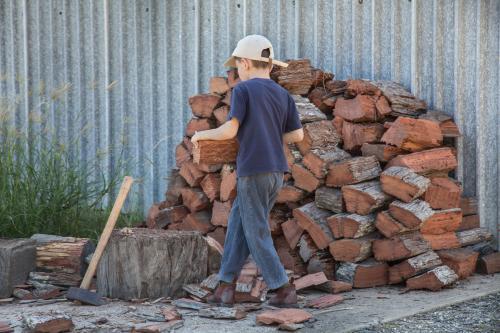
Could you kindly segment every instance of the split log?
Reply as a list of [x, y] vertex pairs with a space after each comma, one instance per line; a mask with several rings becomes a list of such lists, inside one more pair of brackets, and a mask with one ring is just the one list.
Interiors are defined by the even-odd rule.
[[420, 232], [428, 234], [440, 234], [452, 231], [456, 231], [460, 227], [462, 219], [462, 214], [460, 208], [453, 208], [451, 209], [435, 211], [433, 215], [424, 222], [420, 227]]
[[379, 181], [368, 181], [360, 184], [348, 185], [342, 187], [342, 192], [347, 212], [354, 213], [361, 215], [367, 215], [384, 206], [391, 198], [391, 197], [382, 191]]
[[467, 246], [482, 242], [491, 240], [493, 237], [491, 233], [487, 230], [483, 228], [477, 228], [475, 229], [474, 229], [462, 231], [457, 232], [456, 235], [461, 247]]
[[[135, 298], [153, 298], [175, 296], [182, 292], [182, 286], [191, 283], [199, 283], [207, 275], [207, 243], [198, 232], [178, 232], [174, 231], [133, 228], [123, 232], [117, 229], [112, 233], [97, 269], [97, 288], [103, 296], [128, 300]], [[123, 260], [124, 256], [128, 260]]]
[[213, 94], [222, 95], [226, 93], [230, 88], [226, 77], [212, 77], [209, 82], [209, 92]]
[[375, 104], [378, 119], [381, 119], [391, 114], [392, 110], [392, 109], [386, 97], [382, 96], [379, 96]]
[[423, 195], [431, 182], [428, 178], [418, 175], [411, 170], [405, 167], [394, 166], [383, 171], [380, 176], [381, 187], [383, 191], [407, 203]]
[[375, 216], [371, 214], [369, 215], [347, 214], [337, 214], [327, 218], [327, 222], [335, 238], [359, 238], [367, 235], [375, 231]]
[[294, 164], [292, 168], [292, 176], [294, 180], [294, 186], [299, 188], [308, 192], [313, 192], [322, 184], [322, 180], [315, 177], [310, 171], [305, 168], [300, 164]]
[[329, 91], [325, 88], [321, 86], [313, 89], [308, 95], [309, 100], [319, 109], [324, 113], [331, 113], [332, 109], [328, 106], [323, 103], [323, 99], [324, 100], [330, 97], [331, 97], [331, 92]]
[[468, 230], [478, 228], [480, 227], [480, 220], [479, 215], [469, 215], [467, 216], [463, 216], [461, 220], [461, 222], [457, 230], [460, 231]]
[[477, 265], [477, 272], [481, 273], [482, 274], [492, 274], [500, 272], [500, 252], [496, 252], [488, 255], [483, 256], [478, 260]]
[[232, 200], [236, 197], [237, 187], [237, 176], [236, 171], [234, 165], [229, 164], [225, 164], [222, 169], [221, 174], [221, 178], [222, 178], [221, 182], [220, 197], [221, 201], [225, 201]]
[[35, 270], [36, 264], [36, 242], [31, 239], [0, 239], [0, 265], [1, 269], [0, 278], [0, 298], [7, 298], [11, 296], [14, 286], [25, 283], [25, 281], [29, 273]]
[[310, 300], [306, 303], [306, 307], [312, 308], [321, 309], [335, 305], [340, 303], [344, 301], [343, 297], [339, 295], [325, 295], [320, 297]]
[[209, 118], [212, 116], [214, 108], [216, 107], [220, 100], [220, 96], [216, 94], [201, 94], [199, 95], [191, 96], [188, 101], [194, 116], [202, 118]]
[[390, 238], [394, 236], [418, 230], [418, 227], [412, 228], [408, 228], [395, 219], [390, 215], [389, 211], [383, 211], [378, 213], [375, 222], [375, 227], [386, 237]]
[[183, 205], [178, 205], [169, 207], [162, 209], [158, 209], [157, 211], [151, 212], [151, 210], [154, 210], [156, 205], [154, 205], [150, 208], [150, 212], [148, 214], [147, 224], [148, 228], [157, 229], [163, 229], [172, 223], [179, 223], [189, 214], [189, 210]]
[[356, 122], [373, 122], [377, 120], [377, 112], [375, 106], [376, 98], [371, 96], [363, 95], [358, 95], [352, 99], [337, 98], [335, 105], [334, 115], [341, 117], [347, 121]]
[[476, 197], [465, 197], [460, 199], [460, 207], [464, 216], [473, 215], [478, 214], [478, 202]]
[[256, 316], [256, 322], [262, 324], [268, 325], [273, 324], [288, 324], [299, 323], [304, 322], [312, 318], [312, 315], [304, 310], [298, 309], [286, 308], [288, 309], [271, 310], [265, 311], [261, 313]]
[[428, 242], [418, 233], [412, 233], [397, 236], [390, 239], [377, 239], [373, 241], [372, 248], [375, 259], [382, 261], [393, 261], [407, 258], [415, 256], [431, 250]]
[[291, 60], [287, 61], [289, 67], [284, 67], [274, 66], [270, 74], [272, 79], [289, 91], [290, 94], [303, 95], [307, 94], [314, 83], [314, 79], [312, 73], [312, 68], [309, 59], [299, 59], [297, 60]]
[[239, 146], [236, 138], [232, 139], [226, 140], [203, 140], [198, 142], [198, 147], [193, 148], [193, 159], [194, 163], [199, 164], [217, 165], [218, 164], [231, 163], [236, 161]]
[[247, 314], [243, 309], [236, 307], [231, 308], [227, 307], [209, 307], [201, 309], [198, 313], [200, 317], [220, 319], [228, 319], [239, 320], [245, 318]]
[[220, 107], [219, 107], [213, 111], [213, 114], [216, 120], [216, 124], [218, 127], [225, 123], [227, 121], [227, 117], [229, 113], [230, 110], [228, 105], [224, 105]]
[[343, 148], [347, 150], [356, 150], [360, 148], [363, 144], [368, 143], [374, 143], [379, 142], [384, 132], [384, 128], [382, 124], [376, 123], [354, 123], [346, 121], [343, 121], [342, 126], [342, 138], [344, 143]]
[[191, 187], [195, 187], [200, 185], [201, 180], [205, 177], [205, 173], [200, 170], [199, 169], [194, 163], [190, 161], [185, 161], [182, 165], [179, 173], [186, 181]]
[[230, 201], [222, 202], [218, 201], [214, 201], [212, 209], [212, 213], [211, 222], [214, 225], [227, 227], [229, 217], [232, 205]]
[[352, 98], [358, 95], [363, 95], [378, 96], [382, 94], [381, 90], [370, 82], [371, 81], [360, 79], [352, 79], [346, 81], [346, 83], [344, 95], [349, 98]]
[[389, 284], [396, 284], [402, 282], [407, 279], [420, 274], [430, 269], [434, 268], [443, 264], [439, 256], [433, 251], [429, 251], [408, 259], [407, 259], [400, 263], [390, 267], [389, 270]]
[[33, 315], [29, 315], [25, 314], [23, 317], [23, 321], [29, 331], [33, 332], [42, 333], [49, 333], [68, 332], [73, 330], [75, 326], [70, 316], [65, 315], [61, 314]]
[[317, 207], [313, 201], [299, 208], [293, 209], [293, 215], [297, 221], [300, 227], [307, 231], [312, 238], [319, 249], [325, 249], [332, 240], [333, 242], [333, 236], [325, 219], [332, 214], [328, 211]]
[[345, 93], [347, 86], [347, 81], [339, 80], [332, 80], [325, 83], [325, 87], [335, 95], [340, 95]]
[[177, 167], [181, 167], [184, 162], [190, 161], [191, 157], [190, 153], [183, 143], [181, 143], [176, 146], [175, 155], [176, 161], [176, 165]]
[[449, 172], [457, 167], [457, 162], [456, 157], [453, 153], [452, 149], [446, 147], [444, 148], [437, 148], [409, 154], [405, 155], [400, 155], [394, 158], [387, 164], [386, 168], [393, 166], [401, 166], [409, 168], [415, 172], [425, 175], [437, 171]]
[[185, 180], [180, 174], [180, 171], [176, 169], [172, 169], [168, 176], [168, 181], [167, 190], [165, 194], [168, 205], [172, 206], [176, 205], [181, 204], [182, 198], [181, 193], [182, 189], [187, 187], [188, 185]]
[[381, 171], [380, 165], [377, 159], [373, 156], [369, 156], [367, 157], [355, 157], [338, 162], [334, 162], [329, 165], [328, 174], [326, 180], [326, 185], [328, 186], [339, 187], [345, 185], [354, 184], [369, 180], [376, 178], [380, 175]]
[[326, 115], [319, 110], [314, 104], [310, 102], [310, 100], [299, 95], [292, 95], [293, 100], [294, 99], [301, 123], [307, 123], [319, 121], [327, 119]]
[[182, 289], [190, 295], [202, 300], [205, 300], [208, 295], [210, 295], [210, 292], [202, 288], [197, 284], [187, 284], [182, 287]]
[[424, 112], [427, 108], [425, 101], [418, 99], [412, 94], [405, 89], [403, 85], [392, 81], [378, 80], [380, 81], [371, 81], [371, 83], [380, 89], [389, 102], [392, 110], [391, 115], [396, 116], [402, 116], [417, 117]]
[[324, 86], [325, 83], [333, 79], [334, 75], [330, 72], [326, 72], [320, 69], [314, 68], [312, 70], [313, 80], [314, 78], [313, 84], [315, 87], [320, 86]]
[[330, 280], [325, 283], [315, 287], [315, 289], [316, 289], [329, 293], [335, 294], [344, 292], [348, 292], [352, 290], [352, 284], [347, 282], [339, 281], [332, 281]]
[[206, 278], [200, 283], [200, 287], [210, 291], [213, 291], [218, 287], [219, 283], [219, 278], [217, 273], [213, 273], [215, 274], [212, 274]]
[[401, 149], [390, 145], [383, 144], [379, 144], [365, 143], [361, 146], [361, 151], [363, 156], [375, 156], [379, 162], [388, 162], [393, 158], [406, 152]]
[[429, 204], [433, 209], [446, 209], [459, 207], [461, 198], [462, 191], [460, 186], [454, 181], [448, 178], [437, 177], [432, 179], [430, 184], [425, 194], [424, 198]]
[[384, 134], [381, 139], [382, 142], [393, 145], [399, 148], [413, 152], [420, 151], [425, 149], [438, 147], [442, 145], [443, 139], [442, 133], [439, 125], [431, 121], [423, 119], [416, 119], [404, 117], [398, 117], [388, 130]]
[[359, 262], [364, 260], [368, 258], [372, 255], [372, 244], [373, 240], [378, 236], [375, 235], [370, 235], [355, 239], [342, 239], [333, 241], [329, 245], [329, 250], [332, 255], [336, 261], [347, 262]]
[[31, 284], [35, 285], [36, 283], [40, 283], [45, 285], [49, 285], [63, 287], [68, 287], [79, 286], [82, 279], [81, 275], [72, 273], [58, 272], [35, 272], [33, 271], [29, 273], [29, 277], [27, 281]]
[[378, 262], [372, 258], [360, 263], [341, 263], [336, 273], [338, 280], [349, 283], [355, 288], [367, 288], [386, 285], [388, 282], [388, 265], [384, 262]]
[[290, 248], [290, 249], [294, 249], [297, 245], [303, 233], [304, 229], [300, 227], [296, 220], [294, 219], [289, 219], [281, 225], [282, 230], [285, 238]]
[[304, 276], [298, 279], [294, 280], [294, 282], [293, 283], [297, 291], [300, 290], [310, 287], [320, 285], [328, 281], [328, 280], [324, 273], [322, 272], [317, 272], [319, 273], [309, 274]]
[[411, 278], [406, 281], [406, 286], [408, 290], [426, 289], [433, 291], [438, 291], [444, 287], [452, 284], [458, 280], [458, 277], [452, 269], [445, 265], [441, 265], [421, 275], [417, 276]]
[[430, 245], [433, 250], [453, 249], [461, 247], [460, 243], [455, 232], [447, 232], [440, 234], [422, 234], [422, 236]]
[[206, 118], [192, 118], [188, 123], [186, 127], [186, 131], [185, 134], [186, 136], [191, 137], [196, 133], [194, 132], [201, 131], [211, 129], [215, 127], [213, 120]]
[[281, 227], [282, 224], [287, 220], [289, 216], [289, 212], [282, 209], [278, 206], [274, 206], [271, 210], [268, 219], [272, 236], [277, 236], [282, 234], [283, 233]]
[[[344, 120], [342, 117], [336, 116], [332, 121], [332, 123], [335, 128], [337, 132], [338, 133], [342, 133], [342, 129]], [[341, 137], [341, 141], [343, 140]]]
[[183, 220], [182, 223], [176, 225], [177, 227], [173, 230], [181, 230], [190, 231], [195, 230], [200, 232], [204, 235], [211, 231], [215, 228], [210, 222], [211, 218], [211, 213], [208, 211], [199, 211], [188, 214]]
[[304, 198], [305, 194], [306, 193], [302, 190], [292, 185], [285, 184], [280, 190], [276, 199], [276, 203], [297, 202]]
[[220, 194], [220, 190], [221, 178], [219, 174], [211, 173], [209, 173], [204, 177], [200, 183], [201, 188], [208, 198], [210, 202], [212, 202], [217, 199], [218, 199]]
[[304, 139], [296, 144], [302, 155], [305, 155], [309, 151], [313, 149], [330, 150], [337, 146], [341, 139], [340, 135], [336, 130], [331, 121], [325, 120], [304, 124], [303, 128], [304, 134]]
[[209, 201], [204, 192], [197, 188], [185, 188], [181, 190], [183, 204], [188, 208], [190, 212], [196, 212], [204, 209], [209, 206]]
[[451, 268], [458, 276], [459, 279], [464, 279], [468, 277], [473, 274], [475, 269], [479, 253], [467, 248], [458, 248], [460, 249], [443, 250], [438, 252], [438, 254], [444, 264]]
[[332, 188], [323, 186], [319, 188], [315, 191], [315, 202], [316, 206], [320, 208], [329, 210], [335, 213], [340, 213], [344, 211], [342, 193], [340, 189]]
[[396, 200], [392, 202], [389, 206], [389, 211], [392, 216], [404, 225], [409, 228], [413, 228], [418, 227], [427, 220], [433, 216], [434, 212], [430, 207], [428, 203], [419, 199], [414, 200], [414, 201], [407, 203]]
[[335, 270], [336, 262], [331, 256], [329, 252], [325, 250], [320, 250], [312, 255], [308, 262], [307, 269], [307, 274], [312, 274], [316, 273], [323, 272], [329, 280], [333, 280], [335, 277]]
[[299, 254], [304, 262], [307, 263], [312, 256], [318, 251], [318, 249], [314, 243], [313, 239], [306, 233], [301, 236], [299, 243]]
[[320, 178], [324, 178], [327, 174], [329, 165], [334, 162], [339, 162], [351, 158], [351, 155], [338, 147], [334, 147], [328, 150], [315, 149], [306, 153], [303, 159], [303, 164], [313, 173], [315, 177]]

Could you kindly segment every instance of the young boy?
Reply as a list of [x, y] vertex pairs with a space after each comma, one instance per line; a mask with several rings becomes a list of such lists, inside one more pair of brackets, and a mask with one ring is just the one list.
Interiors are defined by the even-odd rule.
[[286, 90], [269, 78], [273, 64], [286, 67], [286, 63], [275, 60], [272, 46], [269, 40], [259, 35], [249, 35], [238, 42], [237, 46], [224, 66], [237, 67], [241, 82], [232, 89], [230, 112], [226, 123], [215, 129], [197, 132], [191, 139], [195, 147], [200, 140], [225, 140], [237, 136], [239, 148], [236, 164], [237, 168], [237, 194], [230, 213], [221, 266], [219, 273], [220, 284], [208, 302], [224, 305], [230, 305], [234, 303], [235, 282], [246, 259], [250, 253], [261, 271], [268, 288], [276, 290], [276, 295], [270, 299], [269, 303], [275, 306], [292, 306], [297, 303], [295, 288], [290, 283], [274, 247], [269, 228], [268, 218], [282, 184], [284, 172], [289, 170], [283, 147], [283, 140], [287, 143], [297, 142], [303, 140], [303, 131], [294, 101]]

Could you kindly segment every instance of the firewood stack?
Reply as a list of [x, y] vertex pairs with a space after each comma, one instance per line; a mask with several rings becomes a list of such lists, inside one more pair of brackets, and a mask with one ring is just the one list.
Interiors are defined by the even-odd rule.
[[[454, 139], [461, 134], [451, 118], [442, 112], [428, 110], [425, 102], [418, 99], [394, 81], [335, 80], [333, 74], [311, 67], [309, 60], [290, 60], [288, 68], [273, 68], [271, 78], [288, 90], [295, 100], [305, 134], [302, 143], [284, 145], [290, 171], [284, 175], [284, 185], [270, 214], [269, 224], [278, 254], [287, 269], [316, 287], [330, 292], [406, 282], [407, 288], [437, 290], [474, 273], [479, 255], [491, 255], [491, 234], [480, 227], [475, 199], [462, 197], [461, 184], [451, 177], [457, 165]], [[176, 148], [177, 169], [172, 170], [165, 201], [152, 206], [147, 221], [147, 227], [181, 230], [197, 230], [213, 238], [223, 245], [228, 218], [236, 192], [236, 157], [238, 146], [237, 140], [200, 142], [195, 150], [189, 139], [196, 131], [214, 128], [224, 123], [230, 108], [231, 90], [239, 81], [236, 71], [230, 70], [227, 77], [211, 78], [209, 93], [190, 97], [189, 102], [194, 116], [187, 125], [185, 138]], [[262, 299], [263, 282], [253, 267], [239, 277], [240, 291], [253, 294], [240, 295], [241, 299]], [[318, 272], [324, 280], [318, 281]], [[217, 273], [214, 268], [208, 273]]]

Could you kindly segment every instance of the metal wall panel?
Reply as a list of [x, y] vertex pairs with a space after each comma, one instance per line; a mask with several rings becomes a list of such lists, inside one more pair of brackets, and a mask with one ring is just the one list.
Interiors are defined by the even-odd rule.
[[[465, 194], [479, 196], [482, 223], [498, 236], [500, 183], [499, 142], [500, 67], [499, 62], [500, 0], [337, 0], [148, 0], [144, 1], [94, 0], [80, 1], [48, 0], [44, 1], [0, 0], [0, 94], [3, 105], [13, 105], [16, 114], [6, 122], [32, 138], [33, 144], [43, 144], [37, 137], [41, 131], [53, 130], [75, 158], [85, 161], [99, 160], [99, 164], [107, 174], [112, 173], [122, 159], [131, 160], [128, 166], [131, 175], [142, 180], [134, 192], [133, 201], [144, 209], [163, 198], [168, 170], [175, 165], [174, 147], [182, 139], [183, 129], [190, 117], [187, 97], [207, 90], [210, 76], [225, 74], [222, 63], [240, 38], [251, 33], [264, 34], [274, 43], [277, 57], [283, 59], [307, 57], [318, 67], [334, 72], [339, 79], [354, 78], [387, 79], [400, 82], [432, 107], [453, 115], [463, 134], [458, 144], [459, 164], [457, 175], [464, 185]], [[75, 133], [82, 133], [78, 145], [70, 145]], [[50, 126], [46, 129], [38, 119], [45, 115]]]

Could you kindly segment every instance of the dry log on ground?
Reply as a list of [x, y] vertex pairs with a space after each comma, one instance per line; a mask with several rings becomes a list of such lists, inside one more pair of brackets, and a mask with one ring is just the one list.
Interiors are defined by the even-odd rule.
[[236, 171], [234, 165], [230, 164], [225, 164], [222, 169], [221, 174], [221, 179], [220, 200], [225, 201], [232, 200], [236, 197], [237, 187], [237, 176]]
[[211, 223], [214, 225], [227, 227], [228, 220], [230, 213], [232, 205], [230, 201], [222, 202], [216, 200], [213, 204], [212, 211]]
[[425, 101], [418, 99], [400, 84], [392, 81], [378, 80], [380, 81], [371, 81], [371, 83], [380, 89], [389, 102], [392, 110], [391, 115], [396, 116], [402, 116], [417, 117], [421, 114], [424, 113], [427, 108]]
[[307, 123], [319, 121], [327, 119], [326, 115], [319, 110], [314, 104], [310, 102], [310, 100], [299, 95], [292, 95], [293, 100], [294, 99], [301, 123]]
[[462, 214], [460, 208], [453, 208], [451, 209], [435, 211], [434, 210], [434, 214], [424, 222], [420, 227], [420, 232], [428, 234], [440, 234], [452, 231], [458, 230], [461, 224], [462, 220]]
[[316, 190], [321, 184], [322, 186], [323, 181], [314, 176], [314, 175], [301, 164], [294, 164], [292, 168], [292, 176], [294, 180], [294, 186], [308, 192], [312, 192]]
[[204, 192], [198, 188], [185, 188], [181, 190], [183, 204], [192, 212], [196, 212], [204, 209], [209, 206], [209, 201]]
[[296, 60], [291, 60], [287, 61], [289, 67], [274, 66], [270, 74], [272, 79], [289, 91], [290, 94], [304, 95], [308, 93], [314, 82], [311, 64], [309, 59], [300, 59]]
[[500, 272], [500, 252], [496, 252], [483, 256], [478, 260], [477, 265], [477, 272], [481, 273], [482, 274], [492, 274]]
[[287, 242], [291, 249], [294, 249], [297, 245], [301, 237], [304, 230], [299, 225], [295, 219], [289, 219], [281, 225], [284, 236]]
[[377, 120], [377, 113], [375, 105], [376, 101], [376, 98], [372, 96], [362, 95], [357, 95], [356, 97], [351, 99], [339, 98], [336, 100], [334, 114], [335, 116], [339, 116], [348, 121], [355, 122], [373, 122]]
[[190, 187], [194, 187], [199, 186], [201, 181], [205, 177], [206, 173], [200, 170], [197, 165], [190, 161], [185, 161], [181, 166], [179, 173], [185, 180], [189, 185]]

